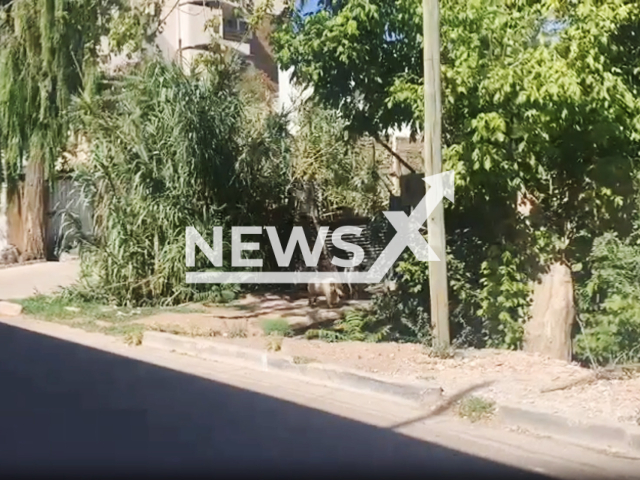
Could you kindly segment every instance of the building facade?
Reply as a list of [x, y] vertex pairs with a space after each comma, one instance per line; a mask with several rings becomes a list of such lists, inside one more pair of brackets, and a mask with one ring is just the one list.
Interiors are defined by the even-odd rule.
[[[198, 55], [209, 50], [214, 39], [221, 48], [233, 50], [266, 74], [276, 90], [279, 82], [279, 72], [268, 39], [271, 29], [271, 17], [267, 16], [261, 26], [254, 33], [250, 30], [247, 20], [242, 13], [248, 7], [246, 0], [166, 0], [161, 17], [166, 19], [156, 40], [157, 45], [165, 58], [174, 61], [187, 68]], [[284, 8], [284, 0], [277, 0], [273, 6], [276, 14]]]

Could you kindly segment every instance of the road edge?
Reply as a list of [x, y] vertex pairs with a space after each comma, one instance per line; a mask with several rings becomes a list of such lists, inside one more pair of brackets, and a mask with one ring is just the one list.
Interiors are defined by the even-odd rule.
[[[228, 363], [240, 363], [255, 369], [272, 370], [317, 382], [333, 384], [345, 389], [376, 394], [407, 404], [424, 407], [427, 402], [436, 408], [447, 404], [447, 398], [442, 396], [442, 390], [438, 387], [424, 383], [405, 384], [332, 365], [322, 364], [295, 364], [292, 357], [280, 356], [254, 349], [225, 344], [206, 339], [193, 338], [152, 331], [144, 333], [142, 345], [170, 353], [191, 355], [202, 359]], [[569, 442], [573, 444], [601, 451], [612, 450], [637, 457], [640, 452], [640, 427], [580, 421], [563, 416], [524, 408], [515, 405], [497, 404], [492, 422], [505, 427], [515, 428]], [[0, 318], [0, 323], [93, 348], [107, 349], [117, 354], [113, 347], [126, 345], [120, 339], [108, 335], [26, 317]], [[417, 402], [419, 391], [422, 395]]]
[[[441, 387], [427, 384], [398, 382], [329, 364], [296, 364], [293, 358], [251, 348], [234, 346], [213, 340], [188, 337], [163, 332], [149, 331], [143, 334], [143, 345], [216, 361], [237, 360], [266, 371], [274, 370], [303, 377], [326, 381], [347, 388], [370, 393], [379, 394], [419, 406], [431, 405], [435, 406], [445, 400]], [[569, 441], [576, 444], [601, 450], [610, 449], [632, 453], [640, 453], [640, 427], [579, 421], [563, 416], [506, 404], [497, 404], [494, 419], [500, 424], [506, 427], [525, 429], [531, 432]]]
[[414, 405], [437, 404], [442, 398], [442, 387], [424, 382], [397, 382], [334, 365], [315, 363], [299, 363], [292, 357], [249, 348], [226, 344], [207, 339], [188, 337], [158, 331], [148, 331], [143, 334], [142, 345], [169, 351], [196, 356], [202, 358], [223, 361], [227, 359], [244, 362], [264, 371], [275, 371], [335, 384], [341, 387], [386, 396]]
[[640, 427], [634, 427], [633, 425], [609, 424], [578, 420], [564, 416], [520, 407], [512, 405], [503, 404], [496, 407], [496, 420], [501, 424], [512, 427], [523, 428], [532, 432], [549, 436], [558, 439], [563, 439], [587, 447], [626, 452], [640, 455]]

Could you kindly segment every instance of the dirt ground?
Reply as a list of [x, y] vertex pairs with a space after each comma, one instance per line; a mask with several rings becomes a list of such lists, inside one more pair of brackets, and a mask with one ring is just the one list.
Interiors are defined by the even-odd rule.
[[[520, 352], [496, 350], [459, 350], [454, 358], [446, 359], [431, 357], [422, 346], [413, 344], [344, 342], [332, 343], [295, 337], [283, 339], [281, 354], [328, 364], [334, 364], [391, 377], [409, 377], [429, 380], [442, 387], [446, 396], [467, 390], [473, 395], [503, 403], [534, 407], [539, 410], [584, 419], [640, 424], [640, 375], [633, 373], [610, 375], [598, 379], [595, 372], [577, 365]], [[268, 341], [262, 332], [261, 323], [266, 318], [286, 318], [293, 326], [308, 326], [314, 323], [335, 319], [340, 313], [320, 306], [314, 309], [309, 308], [305, 299], [287, 298], [272, 295], [260, 297], [249, 296], [228, 307], [208, 307], [203, 313], [165, 314], [138, 320], [151, 328], [178, 333], [213, 337], [220, 341], [251, 348], [266, 349]]]

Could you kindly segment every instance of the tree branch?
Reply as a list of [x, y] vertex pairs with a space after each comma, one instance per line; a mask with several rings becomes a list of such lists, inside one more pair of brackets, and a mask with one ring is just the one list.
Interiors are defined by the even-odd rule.
[[380, 139], [380, 138], [376, 136], [375, 138], [376, 142], [382, 146], [386, 150], [412, 173], [416, 173], [416, 170], [410, 165], [387, 144]]

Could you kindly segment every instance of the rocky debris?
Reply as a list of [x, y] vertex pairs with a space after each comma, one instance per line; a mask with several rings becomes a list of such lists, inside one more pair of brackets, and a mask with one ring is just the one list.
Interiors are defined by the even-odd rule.
[[7, 265], [19, 263], [20, 259], [20, 254], [17, 248], [11, 244], [0, 249], [0, 265]]

